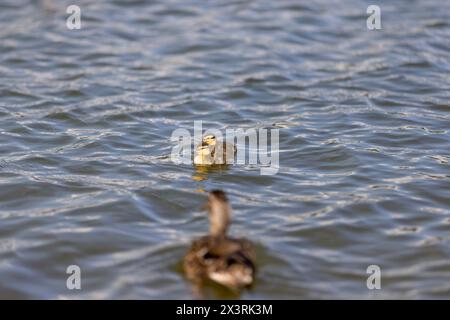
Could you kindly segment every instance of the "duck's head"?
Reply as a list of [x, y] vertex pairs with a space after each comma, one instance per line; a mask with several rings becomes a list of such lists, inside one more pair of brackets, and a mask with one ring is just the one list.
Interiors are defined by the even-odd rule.
[[230, 223], [231, 215], [231, 207], [229, 203], [226, 195], [223, 191], [219, 190], [214, 190], [209, 193], [208, 197], [207, 206], [209, 212], [210, 224], [210, 235], [214, 237], [225, 237]]
[[205, 144], [209, 145], [210, 146], [214, 146], [216, 143], [216, 139], [215, 135], [209, 134], [210, 135], [205, 135], [203, 138], [202, 142]]

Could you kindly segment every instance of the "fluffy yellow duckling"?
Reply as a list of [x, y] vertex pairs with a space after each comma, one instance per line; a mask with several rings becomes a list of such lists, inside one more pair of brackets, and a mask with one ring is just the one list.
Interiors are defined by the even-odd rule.
[[211, 150], [211, 146], [203, 143], [196, 148], [194, 158], [194, 164], [199, 165], [210, 165], [214, 164], [214, 160], [213, 155]]
[[197, 147], [196, 152], [194, 158], [194, 164], [201, 165], [226, 164], [233, 162], [236, 152], [236, 148], [233, 144], [225, 143], [227, 142], [217, 143], [215, 135], [205, 135], [202, 140], [202, 143]]
[[255, 251], [252, 244], [247, 239], [236, 239], [227, 237], [227, 232], [231, 218], [231, 207], [224, 192], [219, 190], [215, 190], [210, 192], [208, 196], [207, 207], [209, 212], [210, 224], [210, 234], [194, 241], [190, 249], [186, 255], [183, 264], [185, 272], [188, 278], [198, 285], [202, 284], [205, 279], [209, 279], [225, 286], [233, 290], [238, 290], [244, 287], [250, 286], [254, 281], [256, 269], [255, 264]]

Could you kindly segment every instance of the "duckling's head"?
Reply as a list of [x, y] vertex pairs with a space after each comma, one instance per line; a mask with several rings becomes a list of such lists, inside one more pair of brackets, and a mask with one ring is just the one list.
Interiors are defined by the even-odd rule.
[[208, 198], [207, 207], [209, 212], [210, 222], [210, 235], [214, 237], [225, 237], [230, 223], [231, 215], [231, 207], [229, 203], [226, 195], [223, 191], [219, 190], [214, 190], [209, 193]]
[[216, 144], [216, 137], [214, 135], [210, 134], [209, 135], [205, 135], [203, 138], [202, 142], [208, 145], [213, 146]]

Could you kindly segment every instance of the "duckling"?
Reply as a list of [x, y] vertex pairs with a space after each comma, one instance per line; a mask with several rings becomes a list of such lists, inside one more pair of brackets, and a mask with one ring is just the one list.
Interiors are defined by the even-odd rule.
[[[214, 164], [226, 164], [232, 162], [236, 153], [236, 146], [232, 144], [224, 142], [218, 144], [215, 135], [205, 135], [202, 140], [202, 144], [197, 147], [197, 154], [205, 153], [205, 157], [208, 150], [203, 146], [209, 146], [210, 157], [207, 157], [203, 159], [202, 163], [196, 162], [194, 157], [194, 163], [197, 164], [211, 165]], [[200, 157], [196, 159], [200, 161]]]
[[209, 212], [210, 224], [210, 234], [202, 237], [194, 241], [190, 249], [186, 255], [183, 264], [185, 272], [188, 278], [197, 284], [201, 284], [204, 280], [209, 279], [226, 287], [234, 291], [250, 286], [253, 283], [256, 270], [255, 263], [255, 251], [252, 244], [247, 239], [236, 239], [227, 237], [227, 231], [229, 227], [231, 216], [231, 208], [226, 195], [222, 190], [214, 190], [209, 193], [207, 203], [207, 208]]
[[214, 160], [211, 148], [213, 148], [211, 146], [204, 143], [203, 143], [197, 147], [195, 151], [194, 160], [194, 164], [199, 165], [210, 165], [214, 164]]

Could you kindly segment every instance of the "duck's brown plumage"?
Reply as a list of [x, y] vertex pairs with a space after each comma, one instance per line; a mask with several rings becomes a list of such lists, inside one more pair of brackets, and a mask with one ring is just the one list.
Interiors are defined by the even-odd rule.
[[[255, 265], [256, 254], [252, 245], [247, 239], [241, 239], [227, 238], [226, 233], [227, 227], [220, 224], [227, 224], [229, 220], [227, 209], [228, 203], [225, 194], [220, 191], [213, 191], [209, 197], [208, 207], [210, 211], [211, 219], [211, 235], [202, 237], [194, 241], [184, 260], [184, 269], [188, 278], [197, 283], [201, 283], [204, 279], [209, 279], [228, 287], [232, 289], [239, 289], [253, 283], [256, 270]], [[226, 215], [226, 219], [223, 218], [218, 215]]]
[[214, 159], [215, 159], [215, 163], [224, 164], [232, 162], [236, 154], [237, 150], [236, 151], [236, 146], [222, 142], [224, 143], [220, 143], [216, 144], [212, 150], [211, 154]]

